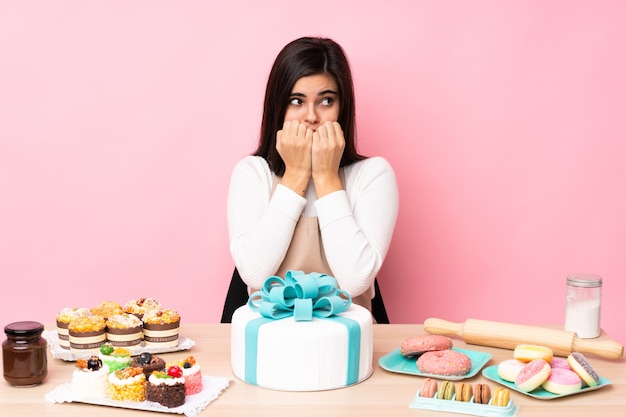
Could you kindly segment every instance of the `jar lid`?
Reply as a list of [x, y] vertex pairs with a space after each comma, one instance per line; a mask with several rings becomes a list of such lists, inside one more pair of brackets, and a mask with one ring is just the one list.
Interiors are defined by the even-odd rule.
[[44, 328], [43, 324], [33, 321], [19, 321], [21, 322], [16, 322], [6, 325], [4, 329], [5, 334], [12, 336], [32, 336], [41, 334], [43, 332]]
[[602, 287], [602, 277], [597, 275], [589, 274], [573, 274], [568, 276], [567, 277], [567, 284], [578, 287]]

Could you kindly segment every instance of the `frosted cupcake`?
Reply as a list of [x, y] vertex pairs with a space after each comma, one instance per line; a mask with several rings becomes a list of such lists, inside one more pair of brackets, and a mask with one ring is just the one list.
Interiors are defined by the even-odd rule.
[[100, 357], [105, 365], [107, 365], [110, 371], [113, 372], [124, 369], [130, 365], [131, 361], [131, 357], [130, 352], [128, 349], [120, 347], [114, 347], [109, 343], [105, 343], [100, 348]]
[[109, 317], [107, 321], [107, 340], [114, 346], [122, 346], [124, 347], [140, 345], [143, 339], [143, 328], [141, 320], [134, 315], [125, 313], [123, 314], [117, 314]]
[[147, 400], [157, 402], [162, 405], [169, 408], [179, 407], [185, 403], [186, 394], [185, 393], [185, 379], [182, 374], [182, 370], [177, 366], [171, 366], [166, 372], [158, 371], [153, 372], [149, 378], [147, 386]]
[[76, 368], [73, 373], [72, 378], [72, 386], [75, 398], [85, 399], [86, 398], [105, 398], [108, 381], [109, 368], [103, 364], [100, 358], [96, 356], [92, 356], [87, 359], [78, 359], [76, 362]]
[[79, 354], [93, 353], [97, 353], [106, 340], [106, 324], [103, 318], [99, 316], [91, 316], [87, 317], [81, 317], [71, 321], [68, 327], [70, 350]]
[[131, 314], [136, 315], [140, 319], [142, 319], [144, 314], [148, 311], [162, 308], [160, 302], [153, 298], [140, 298], [136, 300], [132, 300], [128, 301], [124, 308], [125, 312]]
[[111, 372], [108, 377], [108, 384], [106, 397], [111, 400], [141, 402], [146, 400], [146, 388], [147, 382], [144, 374], [141, 368], [135, 368], [129, 367], [122, 370]]
[[85, 308], [64, 308], [57, 313], [56, 320], [57, 332], [60, 346], [65, 349], [70, 349], [69, 334], [68, 328], [71, 321], [77, 318], [82, 317], [87, 317], [92, 315], [89, 309]]
[[174, 347], [178, 345], [179, 330], [180, 324], [180, 317], [179, 313], [171, 309], [158, 309], [146, 312], [143, 317], [143, 323], [144, 341], [146, 346], [163, 347]]

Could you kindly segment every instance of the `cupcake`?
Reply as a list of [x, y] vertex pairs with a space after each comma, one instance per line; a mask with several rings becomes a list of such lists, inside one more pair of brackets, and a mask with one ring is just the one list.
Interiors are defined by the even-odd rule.
[[91, 312], [95, 315], [98, 315], [104, 318], [105, 320], [112, 316], [116, 314], [120, 314], [124, 313], [122, 306], [117, 303], [113, 301], [102, 301], [97, 307], [91, 308]]
[[156, 299], [152, 298], [140, 298], [136, 300], [131, 300], [127, 302], [124, 309], [126, 313], [132, 314], [136, 315], [139, 319], [142, 319], [144, 314], [149, 310], [160, 309], [161, 305]]
[[60, 310], [56, 317], [57, 332], [60, 346], [65, 349], [70, 349], [69, 337], [69, 333], [68, 328], [71, 321], [77, 318], [82, 317], [87, 317], [92, 315], [89, 309], [85, 308], [64, 308]]
[[114, 346], [133, 346], [141, 344], [143, 337], [143, 329], [141, 320], [134, 315], [125, 313], [123, 314], [116, 314], [109, 317], [107, 321], [107, 340]]
[[148, 352], [142, 352], [138, 357], [134, 357], [131, 362], [130, 367], [138, 367], [142, 368], [146, 378], [149, 378], [153, 371], [160, 371], [164, 370], [166, 365], [163, 359]]
[[147, 386], [147, 400], [156, 402], [168, 408], [172, 408], [184, 405], [186, 396], [185, 391], [185, 380], [181, 368], [177, 366], [171, 366], [166, 372], [158, 371], [153, 372], [149, 378]]
[[130, 352], [128, 349], [121, 347], [115, 347], [109, 343], [105, 343], [100, 348], [100, 356], [104, 364], [108, 366], [110, 372], [114, 372], [118, 370], [121, 370], [129, 366], [131, 362], [131, 357]]
[[99, 316], [90, 316], [88, 317], [80, 317], [71, 321], [68, 327], [70, 350], [77, 353], [97, 353], [106, 340], [106, 324], [103, 318]]
[[146, 346], [165, 347], [174, 347], [178, 345], [178, 341], [180, 322], [180, 315], [175, 310], [169, 309], [158, 309], [147, 311], [143, 317], [144, 340]]
[[109, 368], [103, 364], [100, 358], [96, 356], [92, 356], [87, 359], [78, 359], [76, 362], [76, 368], [73, 373], [71, 383], [75, 398], [105, 398], [108, 381]]
[[193, 356], [189, 356], [183, 360], [175, 362], [171, 365], [177, 365], [182, 369], [185, 380], [186, 391], [186, 395], [191, 395], [200, 393], [203, 390], [201, 369], [199, 364], [197, 364], [195, 359]]
[[111, 400], [141, 402], [146, 400], [146, 388], [147, 382], [144, 374], [141, 368], [137, 368], [127, 367], [127, 368], [110, 373], [108, 377], [108, 383], [106, 397]]

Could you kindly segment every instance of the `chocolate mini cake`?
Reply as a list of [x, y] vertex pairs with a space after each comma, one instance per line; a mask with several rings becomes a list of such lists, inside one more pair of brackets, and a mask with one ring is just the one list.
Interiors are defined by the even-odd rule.
[[149, 378], [147, 386], [147, 400], [156, 402], [168, 408], [178, 407], [184, 404], [186, 395], [185, 380], [181, 368], [177, 366], [171, 366], [166, 372], [154, 371]]
[[164, 360], [162, 358], [155, 356], [148, 352], [144, 352], [137, 357], [133, 358], [130, 367], [138, 367], [142, 368], [146, 378], [149, 378], [151, 374], [155, 371], [160, 371], [164, 370], [166, 365]]

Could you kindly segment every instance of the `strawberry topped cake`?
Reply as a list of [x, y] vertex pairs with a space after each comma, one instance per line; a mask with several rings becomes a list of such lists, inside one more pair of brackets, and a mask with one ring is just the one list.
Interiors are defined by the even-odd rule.
[[183, 360], [178, 361], [173, 364], [179, 366], [182, 370], [184, 378], [185, 376], [186, 394], [191, 395], [200, 393], [203, 389], [201, 369], [199, 364], [198, 364], [193, 356], [189, 356]]
[[154, 371], [149, 378], [147, 388], [147, 400], [157, 402], [165, 407], [172, 408], [183, 405], [186, 397], [185, 380], [182, 369], [178, 366], [174, 365], [169, 367], [166, 371]]

